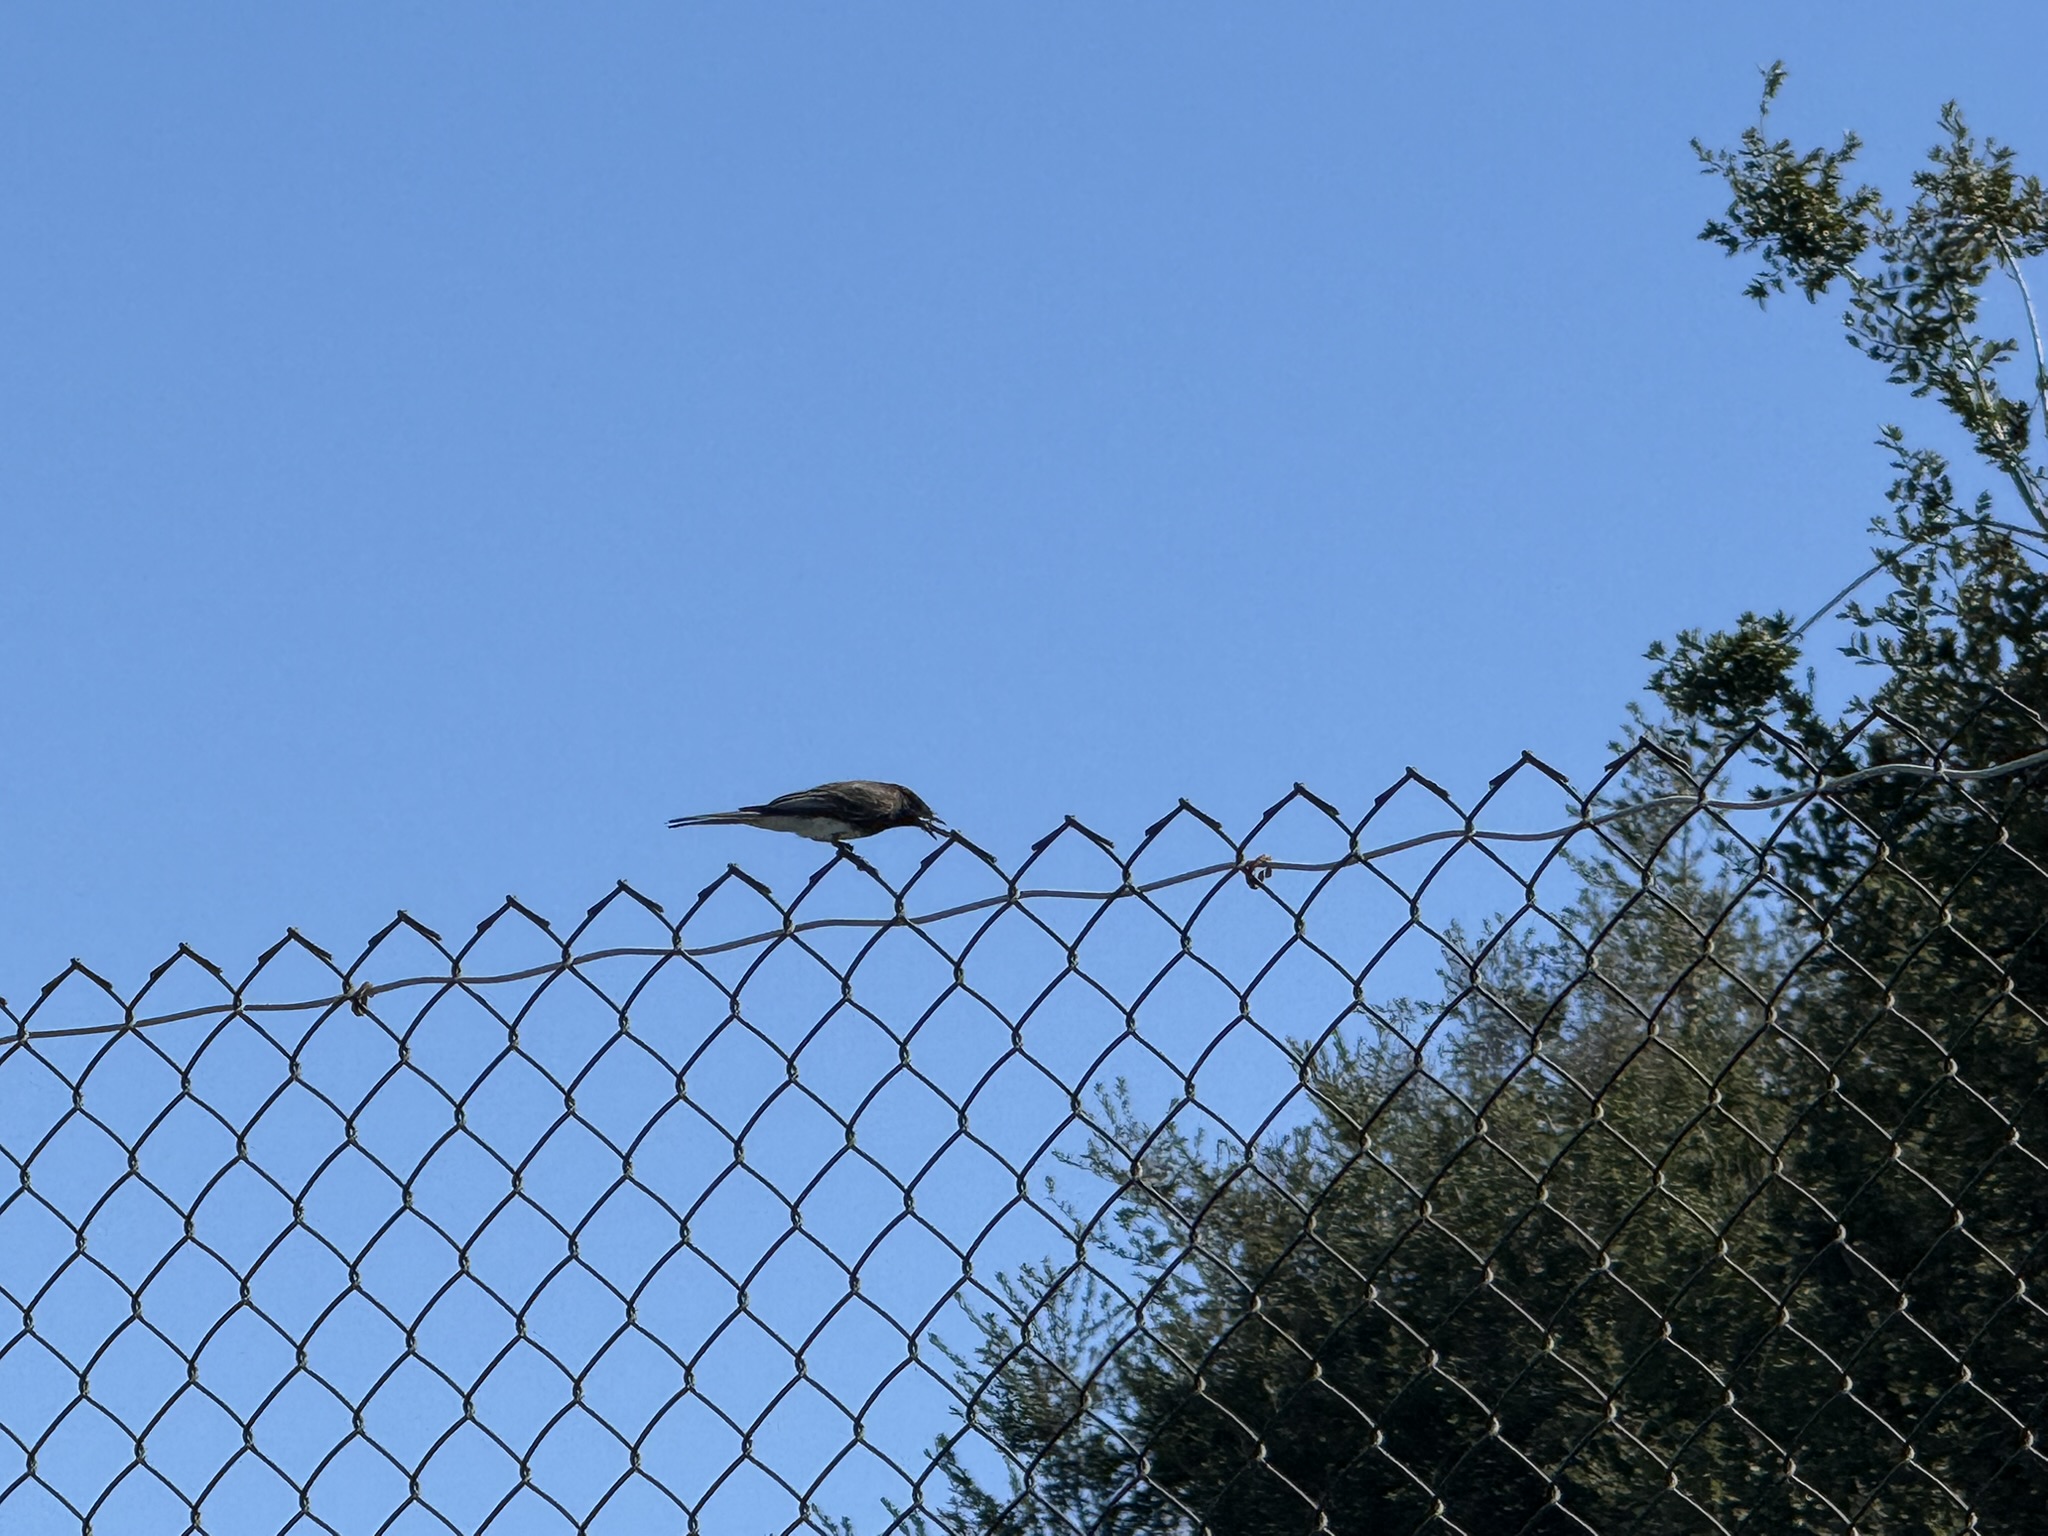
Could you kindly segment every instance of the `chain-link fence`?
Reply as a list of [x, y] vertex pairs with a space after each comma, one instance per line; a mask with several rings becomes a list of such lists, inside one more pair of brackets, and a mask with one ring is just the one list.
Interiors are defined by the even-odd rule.
[[1011, 1531], [2013, 1531], [2042, 1529], [2048, 1321], [2040, 1295], [2048, 1211], [2039, 793], [2048, 756], [1963, 766], [1877, 720], [1897, 762], [1759, 801], [1743, 794], [1744, 751], [1710, 764], [1646, 743], [1586, 795], [1527, 758], [1468, 809], [1413, 772], [1356, 818], [1298, 788], [1240, 836], [1185, 804], [1124, 851], [1071, 820], [1010, 871], [953, 842], [902, 875], [885, 841], [871, 869], [837, 856], [789, 900], [733, 869], [677, 914], [623, 885], [567, 930], [510, 900], [458, 943], [402, 916], [346, 964], [294, 933], [237, 976], [183, 951], [127, 998], [78, 966], [7, 1017], [0, 1091], [0, 1531], [29, 1533]]

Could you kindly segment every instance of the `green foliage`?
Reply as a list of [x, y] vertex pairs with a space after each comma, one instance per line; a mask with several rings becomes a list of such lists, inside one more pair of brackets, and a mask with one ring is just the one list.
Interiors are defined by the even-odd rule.
[[2015, 338], [1989, 339], [1977, 333], [1982, 290], [1995, 265], [2018, 275], [2018, 261], [2048, 249], [2048, 202], [2038, 178], [2014, 176], [2012, 151], [1989, 140], [1981, 147], [1969, 133], [1957, 106], [1950, 102], [1941, 113], [1948, 140], [1929, 153], [1936, 169], [1915, 175], [1916, 198], [1902, 218], [1880, 214], [1877, 241], [1884, 263], [1876, 274], [1856, 279], [1852, 287], [1851, 340], [1888, 369], [1890, 379], [1921, 395], [1935, 392], [1990, 459], [2004, 468], [2024, 468], [2033, 400], [2048, 382], [2038, 372], [2026, 399], [2010, 399], [2001, 394], [1996, 369], [2019, 351]]
[[1855, 134], [1845, 135], [1839, 149], [1795, 152], [1789, 139], [1770, 139], [1765, 132], [1769, 109], [1787, 77], [1782, 63], [1775, 63], [1767, 70], [1758, 123], [1743, 132], [1738, 150], [1709, 150], [1696, 138], [1692, 146], [1708, 171], [1728, 181], [1732, 195], [1725, 218], [1709, 221], [1700, 237], [1722, 245], [1731, 256], [1755, 250], [1764, 256], [1763, 269], [1744, 291], [1761, 305], [1791, 285], [1813, 302], [1839, 278], [1849, 275], [1872, 241], [1872, 217], [1880, 205], [1880, 195], [1868, 186], [1845, 192], [1843, 174], [1862, 146]]
[[1649, 687], [1662, 696], [1681, 718], [1699, 718], [1724, 727], [1744, 724], [1795, 696], [1790, 674], [1801, 654], [1791, 619], [1781, 612], [1763, 618], [1745, 611], [1734, 630], [1705, 635], [1695, 628], [1681, 631], [1669, 649], [1660, 641], [1649, 647], [1648, 658], [1661, 663], [1650, 678]]
[[[1984, 495], [1964, 504], [1946, 459], [1885, 431], [1895, 475], [1878, 529], [1882, 596], [1843, 609], [1874, 686], [1839, 719], [1819, 708], [1788, 616], [1746, 613], [1726, 632], [1686, 631], [1649, 652], [1665, 721], [1640, 727], [1607, 801], [1640, 813], [1609, 823], [1606, 852], [1578, 863], [1579, 896], [1547, 929], [1522, 918], [1445, 946], [1441, 996], [1383, 1007], [1358, 1035], [1297, 1043], [1314, 1114], [1254, 1146], [1208, 1144], [1113, 1101], [1085, 1169], [1121, 1189], [1114, 1240], [1013, 1278], [959, 1375], [975, 1406], [942, 1459], [953, 1503], [919, 1527], [998, 1533], [1536, 1532], [2032, 1532], [2048, 1500], [2048, 769], [1964, 782], [1871, 771], [1748, 844], [1695, 808], [1666, 804], [1747, 764], [1776, 792], [1893, 763], [2006, 765], [2048, 748], [2048, 576]], [[1748, 294], [1846, 292], [1850, 338], [1912, 393], [1939, 401], [2045, 528], [2048, 484], [2025, 456], [2048, 386], [2036, 331], [2031, 388], [2000, 391], [2019, 344], [1979, 334], [1986, 285], [2009, 279], [2031, 314], [2021, 263], [2048, 250], [2042, 188], [1951, 108], [1905, 211], [1845, 179], [1858, 142], [1804, 152], [1753, 127], [1734, 151], [1700, 151], [1732, 199], [1703, 237], [1764, 263]], [[984, 1487], [960, 1459], [969, 1435], [994, 1443], [1012, 1469], [1007, 1488]]]
[[[1705, 171], [1724, 180], [1731, 194], [1726, 216], [1708, 221], [1699, 236], [1733, 254], [1759, 254], [1763, 268], [1744, 291], [1761, 303], [1791, 286], [1815, 302], [1839, 280], [1849, 294], [1844, 320], [1850, 342], [1887, 368], [1889, 379], [1919, 395], [1935, 395], [1972, 438], [1978, 451], [2010, 478], [2032, 516], [2048, 529], [2048, 499], [2026, 457], [2035, 410], [2048, 410], [2048, 371], [2021, 263], [2048, 252], [2048, 193], [2038, 177], [2018, 175], [2011, 148], [1972, 136], [1957, 104], [1946, 104], [1939, 119], [1946, 138], [1929, 152], [1930, 168], [1913, 176], [1914, 200], [1902, 211], [1888, 207], [1874, 187], [1847, 190], [1843, 174], [1861, 146], [1852, 134], [1835, 150], [1795, 151], [1790, 141], [1765, 135], [1769, 109], [1786, 78], [1782, 64], [1768, 70], [1759, 123], [1743, 133], [1738, 150], [1710, 150], [1694, 141]], [[2031, 377], [2016, 396], [2001, 383], [2001, 368], [2019, 355], [2019, 340], [1982, 333], [1984, 290], [1994, 273], [2010, 278], [2022, 300], [2033, 336]]]

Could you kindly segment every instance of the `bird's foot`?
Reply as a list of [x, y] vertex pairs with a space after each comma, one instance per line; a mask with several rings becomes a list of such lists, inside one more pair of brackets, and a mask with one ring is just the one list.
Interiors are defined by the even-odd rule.
[[846, 841], [838, 840], [833, 843], [838, 855], [850, 861], [860, 870], [878, 881], [882, 879], [879, 871], [859, 854]]

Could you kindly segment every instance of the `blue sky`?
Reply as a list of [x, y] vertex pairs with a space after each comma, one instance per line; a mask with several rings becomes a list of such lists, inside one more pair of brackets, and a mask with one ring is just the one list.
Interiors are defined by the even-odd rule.
[[1409, 763], [1468, 793], [1526, 747], [1580, 774], [1598, 766], [1654, 638], [1751, 607], [1809, 609], [1858, 569], [1885, 468], [1869, 439], [1913, 410], [1840, 342], [1830, 311], [1759, 314], [1737, 294], [1745, 273], [1691, 238], [1718, 203], [1686, 140], [1731, 141], [1752, 114], [1759, 66], [1782, 55], [1794, 71], [1779, 120], [1803, 138], [1862, 130], [1874, 179], [1900, 186], [1948, 96], [2022, 151], [2048, 152], [2035, 7], [1995, 3], [1941, 28], [1919, 6], [1224, 7], [132, 6], [12, 8], [0, 22], [0, 463], [5, 463], [7, 600], [0, 645], [0, 993], [19, 1007], [73, 954], [128, 988], [182, 939], [237, 970], [289, 925], [346, 954], [400, 906], [458, 936], [507, 894], [573, 916], [622, 877], [679, 905], [734, 858], [789, 889], [819, 850], [741, 830], [670, 834], [662, 820], [847, 775], [900, 778], [1005, 859], [1070, 813], [1127, 840], [1183, 796], [1240, 825], [1298, 780], [1356, 811]]

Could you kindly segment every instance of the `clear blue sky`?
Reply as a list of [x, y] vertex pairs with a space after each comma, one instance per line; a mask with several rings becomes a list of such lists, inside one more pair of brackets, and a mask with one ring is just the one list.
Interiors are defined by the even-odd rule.
[[1730, 141], [1752, 114], [1759, 64], [1788, 59], [1787, 131], [1866, 134], [1870, 174], [1897, 187], [1954, 95], [1982, 128], [2048, 157], [2037, 4], [1991, 4], [1937, 27], [1924, 6], [1724, 4], [1702, 6], [38, 6], [0, 17], [0, 467], [7, 590], [0, 648], [0, 991], [19, 1007], [73, 954], [130, 987], [182, 939], [236, 970], [289, 924], [345, 954], [400, 906], [458, 936], [507, 893], [571, 916], [623, 878], [680, 903], [732, 859], [792, 886], [819, 850], [741, 830], [670, 834], [662, 820], [846, 775], [900, 778], [1006, 859], [1069, 812], [1126, 839], [1184, 795], [1239, 824], [1299, 780], [1355, 810], [1410, 762], [1466, 791], [1527, 748], [1579, 772], [1596, 767], [1655, 637], [1754, 607], [1812, 607], [1858, 568], [1885, 469], [1870, 437], [1911, 410], [1840, 342], [1830, 312], [1759, 315], [1736, 294], [1745, 273], [1691, 238], [1718, 202], [1686, 140]]

